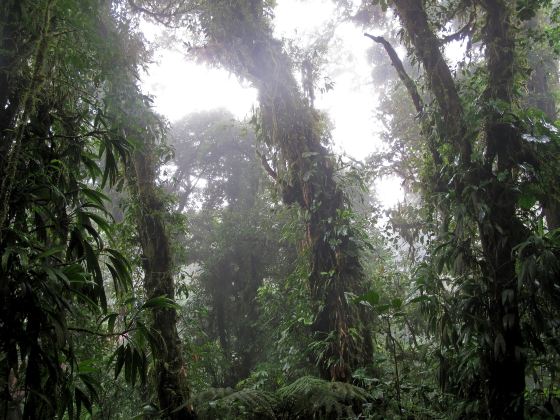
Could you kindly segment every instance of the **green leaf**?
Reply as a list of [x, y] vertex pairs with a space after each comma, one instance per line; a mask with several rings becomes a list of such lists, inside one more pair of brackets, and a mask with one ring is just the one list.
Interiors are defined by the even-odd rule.
[[53, 247], [48, 249], [37, 255], [36, 259], [44, 259], [56, 254], [61, 253], [65, 250], [65, 246], [55, 246]]
[[7, 247], [4, 252], [2, 256], [1, 263], [2, 271], [6, 272], [8, 268], [8, 262], [9, 258], [15, 251], [13, 248], [9, 247]]
[[117, 348], [117, 349], [115, 353], [116, 358], [115, 373], [115, 379], [117, 379], [124, 365], [125, 361], [125, 347], [126, 346], [122, 345]]
[[131, 374], [132, 376], [133, 367], [132, 362], [133, 364], [132, 357], [133, 359], [132, 349], [130, 345], [125, 346], [124, 357], [125, 382], [132, 383]]
[[83, 404], [89, 413], [92, 414], [92, 405], [90, 400], [86, 395], [80, 388], [76, 387], [75, 390], [75, 394], [76, 408], [77, 406], [76, 413], [76, 418], [80, 419], [81, 407], [82, 402]]
[[83, 184], [81, 184], [80, 187], [80, 192], [84, 195], [92, 202], [101, 207], [103, 207], [105, 202], [106, 201], [110, 201], [108, 197], [104, 194], [102, 192], [89, 188]]
[[164, 296], [155, 297], [150, 299], [144, 303], [141, 307], [141, 309], [155, 308], [156, 307], [170, 309], [178, 309], [181, 307], [171, 299], [163, 295]]
[[378, 304], [380, 299], [380, 295], [375, 291], [371, 290], [366, 293], [357, 297], [356, 300], [358, 302], [366, 302], [373, 307]]
[[426, 295], [419, 295], [421, 296], [417, 296], [407, 301], [408, 304], [423, 302], [431, 300], [430, 299], [430, 297]]
[[524, 194], [520, 195], [517, 202], [520, 208], [524, 210], [529, 210], [534, 206], [537, 201], [536, 197], [530, 194]]

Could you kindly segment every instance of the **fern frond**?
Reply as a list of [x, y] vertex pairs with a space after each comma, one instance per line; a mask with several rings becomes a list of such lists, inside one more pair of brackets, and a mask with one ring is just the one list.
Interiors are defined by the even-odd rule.
[[277, 391], [277, 394], [281, 401], [281, 410], [284, 419], [329, 419], [356, 418], [362, 411], [363, 405], [372, 402], [374, 398], [363, 389], [347, 383], [337, 382], [331, 382], [308, 376], [304, 376], [293, 383]]
[[230, 388], [217, 388], [204, 391], [195, 396], [194, 401], [196, 411], [200, 420], [229, 419], [249, 420], [253, 419], [272, 420], [277, 418], [275, 410], [278, 404], [276, 397], [272, 394], [267, 392], [251, 389], [243, 389], [239, 391], [234, 391]]

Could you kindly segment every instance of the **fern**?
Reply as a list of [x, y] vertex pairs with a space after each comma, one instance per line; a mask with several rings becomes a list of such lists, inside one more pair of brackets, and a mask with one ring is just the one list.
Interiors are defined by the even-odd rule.
[[193, 400], [199, 419], [260, 419], [311, 419], [322, 420], [356, 418], [362, 413], [365, 407], [371, 408], [374, 399], [366, 390], [347, 383], [337, 382], [331, 382], [308, 376], [304, 376], [291, 384], [280, 389], [274, 394], [253, 389], [244, 389], [236, 391], [230, 388], [212, 388], [197, 394]]
[[373, 398], [363, 389], [347, 383], [337, 382], [331, 382], [308, 376], [304, 376], [293, 383], [276, 391], [281, 403], [282, 418], [291, 419], [329, 419], [356, 418], [362, 411], [362, 406], [373, 403]]
[[194, 398], [194, 402], [197, 413], [200, 420], [229, 419], [256, 419], [277, 419], [276, 410], [278, 402], [274, 394], [262, 391], [251, 389], [245, 389], [238, 391], [234, 391], [230, 388], [217, 388], [204, 391], [200, 393]]

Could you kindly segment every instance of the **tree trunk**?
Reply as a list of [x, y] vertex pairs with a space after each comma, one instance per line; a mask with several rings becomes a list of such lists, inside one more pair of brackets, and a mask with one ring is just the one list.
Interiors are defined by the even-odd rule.
[[[502, 123], [499, 113], [490, 110], [485, 125], [487, 145], [484, 165], [472, 161], [470, 140], [460, 99], [450, 71], [441, 52], [439, 40], [430, 27], [428, 17], [421, 0], [394, 0], [396, 9], [428, 77], [430, 88], [439, 106], [445, 127], [442, 138], [447, 137], [459, 158], [459, 170], [465, 171], [464, 180], [455, 183], [458, 200], [468, 207], [468, 198], [463, 197], [464, 187], [470, 183], [488, 186], [480, 191], [479, 201], [487, 205], [490, 211], [478, 225], [482, 245], [490, 311], [488, 320], [493, 344], [484, 350], [483, 360], [486, 370], [481, 374], [487, 378], [486, 397], [490, 418], [523, 418], [523, 393], [525, 385], [525, 363], [521, 351], [523, 345], [520, 326], [515, 266], [512, 250], [522, 240], [525, 229], [516, 217], [516, 198], [513, 192], [513, 170], [516, 164], [519, 135], [510, 125]], [[513, 100], [514, 66], [514, 42], [511, 25], [513, 5], [502, 0], [487, 0], [482, 3], [487, 12], [485, 39], [489, 80], [485, 98], [488, 102], [498, 100], [511, 106]], [[495, 164], [498, 173], [506, 174], [507, 180], [499, 180], [493, 171]]]
[[[516, 215], [516, 197], [514, 193], [515, 177], [514, 173], [517, 165], [517, 152], [519, 148], [519, 132], [506, 122], [502, 122], [502, 115], [495, 111], [489, 111], [486, 123], [488, 178], [491, 183], [486, 201], [490, 208], [487, 225], [480, 225], [479, 229], [489, 276], [490, 305], [491, 311], [490, 319], [494, 349], [486, 354], [486, 361], [489, 365], [488, 402], [489, 413], [492, 418], [520, 419], [524, 417], [525, 361], [522, 351], [523, 345], [519, 314], [518, 291], [513, 248], [524, 239], [522, 236], [525, 230]], [[489, 78], [486, 96], [488, 101], [498, 100], [511, 106], [514, 99], [513, 95], [515, 71], [515, 42], [513, 34], [512, 19], [515, 1], [495, 0], [488, 0], [483, 3], [486, 10], [485, 40], [487, 65]], [[493, 154], [496, 159], [497, 172], [505, 175], [506, 179], [499, 180], [490, 172], [494, 163]]]
[[325, 349], [317, 359], [321, 374], [326, 379], [350, 381], [352, 369], [371, 361], [372, 348], [367, 315], [362, 308], [355, 308], [346, 301], [345, 292], [361, 292], [363, 280], [362, 267], [359, 258], [359, 246], [351, 235], [352, 229], [348, 215], [349, 208], [344, 194], [335, 181], [334, 163], [323, 143], [320, 118], [303, 97], [292, 72], [292, 63], [283, 50], [281, 42], [273, 38], [271, 29], [264, 15], [263, 2], [258, 0], [238, 2], [215, 0], [209, 2], [210, 11], [204, 21], [209, 42], [203, 54], [252, 82], [259, 92], [261, 135], [268, 147], [278, 154], [275, 176], [282, 188], [284, 202], [289, 205], [297, 203], [304, 211], [306, 219], [306, 244], [310, 257], [309, 285], [317, 314], [313, 327], [316, 340], [324, 340]]
[[410, 37], [416, 53], [422, 63], [428, 77], [430, 88], [434, 95], [439, 106], [445, 127], [443, 135], [449, 138], [451, 143], [459, 151], [461, 163], [466, 164], [470, 161], [471, 153], [471, 146], [468, 136], [467, 128], [464, 119], [464, 113], [460, 98], [454, 82], [452, 74], [440, 49], [440, 41], [430, 27], [427, 15], [421, 0], [395, 0], [394, 2], [402, 23]]
[[[134, 154], [135, 187], [137, 194], [139, 207], [137, 215], [138, 229], [143, 252], [144, 284], [148, 300], [163, 295], [174, 300], [174, 282], [172, 272], [172, 259], [168, 235], [165, 229], [162, 215], [166, 212], [165, 207], [156, 187], [156, 168], [153, 148], [147, 141]], [[155, 368], [157, 392], [160, 408], [165, 413], [164, 417], [176, 420], [185, 420], [195, 418], [192, 408], [188, 403], [189, 395], [189, 389], [186, 380], [186, 367], [182, 356], [180, 339], [176, 328], [177, 316], [175, 309], [153, 307], [153, 328], [161, 338], [161, 353], [156, 355], [156, 364]]]

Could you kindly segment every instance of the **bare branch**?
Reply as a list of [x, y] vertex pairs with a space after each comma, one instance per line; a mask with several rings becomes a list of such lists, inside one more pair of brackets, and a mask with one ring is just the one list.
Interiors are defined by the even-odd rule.
[[415, 83], [407, 73], [402, 62], [391, 44], [384, 38], [380, 36], [374, 36], [365, 32], [363, 35], [382, 45], [386, 51], [389, 57], [401, 80], [404, 84], [411, 98], [418, 113], [422, 115], [424, 106]]
[[[419, 118], [421, 122], [422, 130], [425, 134], [429, 131], [427, 128], [428, 124], [424, 110], [424, 106], [423, 101], [419, 93], [415, 82], [407, 73], [402, 62], [391, 44], [384, 38], [380, 36], [374, 36], [365, 32], [363, 36], [365, 36], [382, 45], [385, 49], [402, 82], [405, 86], [413, 102]], [[441, 156], [431, 138], [429, 141], [429, 148], [435, 163], [439, 166], [443, 161]], [[404, 175], [402, 179], [406, 179]]]

